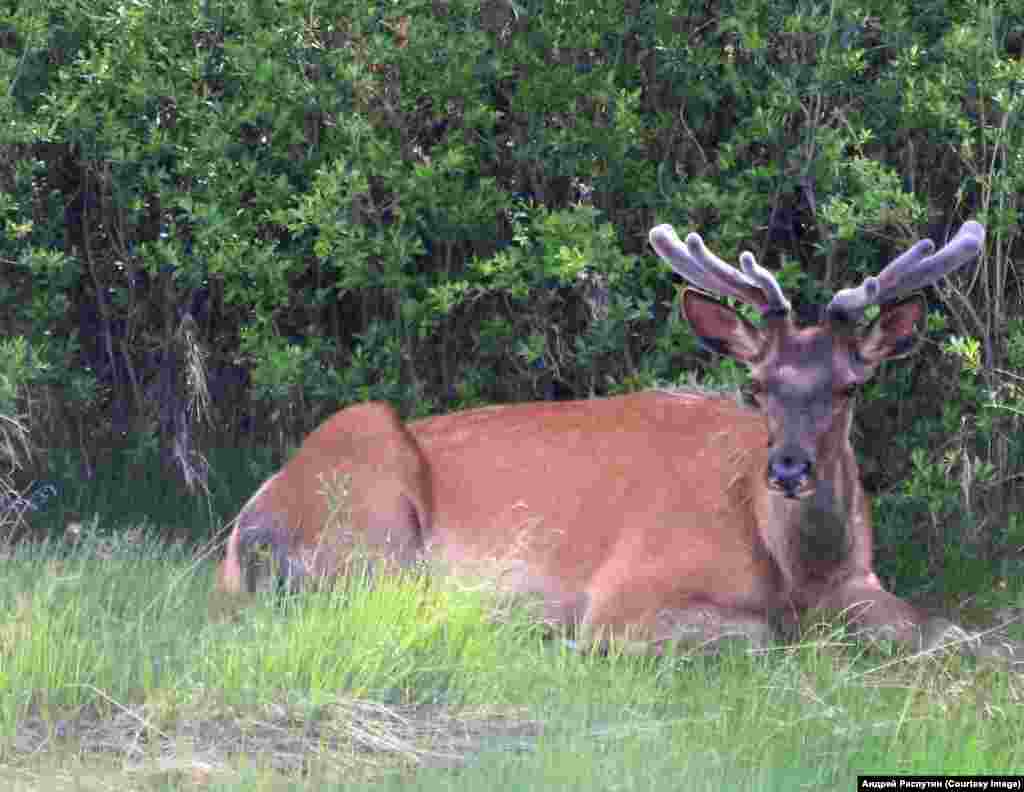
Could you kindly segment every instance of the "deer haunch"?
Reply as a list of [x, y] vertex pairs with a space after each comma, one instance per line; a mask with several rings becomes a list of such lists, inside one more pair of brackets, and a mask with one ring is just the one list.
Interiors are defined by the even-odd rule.
[[[429, 469], [416, 443], [392, 409], [386, 405], [365, 404], [339, 412], [314, 431], [284, 468], [265, 482], [241, 510], [228, 541], [226, 556], [219, 573], [219, 588], [233, 592], [258, 589], [267, 579], [257, 573], [271, 571], [293, 585], [308, 577], [331, 577], [344, 572], [356, 549], [382, 561], [406, 566], [420, 555], [429, 523], [431, 492]], [[257, 548], [270, 557], [261, 565]]]

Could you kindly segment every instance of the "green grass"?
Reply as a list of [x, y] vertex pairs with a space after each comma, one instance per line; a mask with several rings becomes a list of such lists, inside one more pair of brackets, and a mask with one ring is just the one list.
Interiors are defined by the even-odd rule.
[[574, 651], [544, 635], [528, 615], [477, 591], [412, 577], [280, 599], [260, 598], [240, 610], [210, 599], [213, 562], [137, 534], [115, 540], [86, 532], [75, 547], [52, 543], [8, 550], [0, 579], [0, 787], [15, 789], [344, 789], [372, 783], [379, 789], [587, 789], [852, 789], [857, 773], [1012, 773], [1024, 766], [1024, 725], [1021, 677], [956, 656], [907, 658], [853, 643], [825, 630], [814, 640], [756, 655], [735, 651], [715, 657], [680, 655], [664, 658]]

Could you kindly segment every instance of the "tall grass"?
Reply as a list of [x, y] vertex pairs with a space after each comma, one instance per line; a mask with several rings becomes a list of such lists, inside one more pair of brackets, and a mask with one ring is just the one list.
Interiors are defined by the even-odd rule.
[[373, 782], [384, 789], [852, 789], [854, 775], [869, 772], [940, 773], [1016, 772], [1024, 763], [1023, 689], [1017, 676], [958, 657], [902, 657], [844, 640], [826, 628], [804, 643], [757, 654], [647, 656], [575, 651], [544, 634], [525, 612], [483, 593], [416, 576], [288, 596], [257, 597], [244, 608], [209, 608], [212, 564], [179, 546], [162, 545], [141, 534], [116, 540], [87, 532], [73, 548], [55, 541], [8, 551], [0, 580], [0, 785], [16, 788], [123, 789], [342, 789]]

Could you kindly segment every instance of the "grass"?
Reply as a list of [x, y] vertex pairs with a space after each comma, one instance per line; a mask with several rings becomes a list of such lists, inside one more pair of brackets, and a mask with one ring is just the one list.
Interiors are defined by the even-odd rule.
[[841, 634], [824, 628], [805, 643], [758, 654], [647, 656], [577, 652], [544, 635], [527, 614], [485, 594], [415, 577], [304, 594], [286, 601], [260, 597], [241, 611], [210, 598], [213, 563], [180, 545], [159, 544], [138, 531], [115, 540], [85, 530], [74, 546], [58, 541], [8, 549], [0, 582], [0, 787], [12, 789], [348, 789], [372, 783], [378, 789], [721, 789], [760, 790], [853, 788], [857, 773], [1012, 773], [1024, 766], [1021, 677], [956, 656], [907, 657], [843, 640]]

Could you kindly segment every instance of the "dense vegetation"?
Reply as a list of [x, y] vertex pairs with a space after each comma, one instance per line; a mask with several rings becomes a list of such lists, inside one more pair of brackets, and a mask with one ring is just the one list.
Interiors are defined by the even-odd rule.
[[[1024, 150], [1024, 13], [1011, 1], [649, 2], [642, 0], [510, 0], [409, 2], [161, 0], [3, 0], [0, 4], [0, 186], [0, 415], [20, 421], [37, 449], [77, 449], [91, 471], [113, 445], [159, 450], [181, 478], [204, 481], [203, 457], [217, 447], [292, 442], [338, 407], [365, 399], [389, 399], [410, 417], [497, 401], [598, 396], [693, 377], [730, 383], [742, 375], [728, 363], [709, 361], [674, 312], [672, 279], [646, 246], [646, 231], [658, 221], [698, 230], [727, 258], [748, 247], [775, 272], [808, 316], [827, 294], [871, 274], [920, 235], [943, 239], [968, 216], [989, 226], [988, 244], [981, 264], [931, 292], [930, 341], [916, 359], [889, 367], [865, 395], [856, 440], [887, 545], [911, 549], [886, 560], [885, 570], [923, 581], [945, 554], [949, 570], [970, 571], [972, 559], [1005, 578], [1021, 571], [1024, 446], [1024, 295], [1019, 270]], [[24, 458], [14, 423], [2, 421], [7, 456]]]

